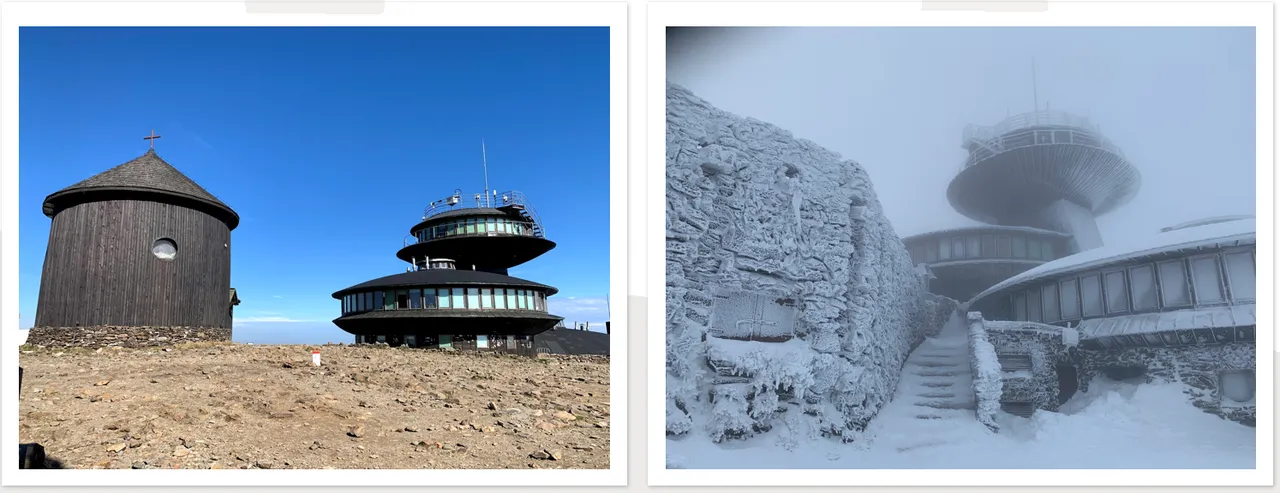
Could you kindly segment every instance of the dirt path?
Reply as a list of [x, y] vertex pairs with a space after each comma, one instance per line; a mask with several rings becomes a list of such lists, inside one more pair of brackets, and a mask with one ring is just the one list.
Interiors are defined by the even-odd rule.
[[382, 347], [320, 346], [323, 366], [311, 365], [311, 346], [253, 346], [225, 343], [180, 346], [171, 349], [23, 350], [19, 361], [24, 370], [20, 407], [20, 441], [43, 444], [49, 456], [70, 468], [462, 468], [471, 469], [542, 468], [603, 469], [609, 466], [609, 367], [607, 358], [565, 357], [534, 359], [509, 356], [462, 354]]

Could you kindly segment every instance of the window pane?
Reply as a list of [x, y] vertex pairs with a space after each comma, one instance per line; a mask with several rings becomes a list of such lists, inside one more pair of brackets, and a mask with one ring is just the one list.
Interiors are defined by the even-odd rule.
[[939, 260], [949, 260], [951, 257], [951, 245], [949, 240], [945, 239], [940, 239], [942, 240], [938, 240], [940, 249], [939, 254]]
[[1135, 311], [1148, 310], [1156, 308], [1158, 303], [1154, 271], [1153, 267], [1149, 265], [1135, 267], [1130, 269], [1129, 273], [1133, 307]]
[[1192, 269], [1194, 290], [1197, 303], [1215, 303], [1225, 301], [1221, 289], [1220, 273], [1216, 257], [1205, 257], [1192, 260]]
[[493, 290], [488, 288], [484, 288], [480, 290], [481, 308], [486, 309], [493, 309]]
[[374, 306], [380, 309], [387, 309], [384, 303], [385, 299], [384, 292], [379, 291], [374, 293], [375, 297]]
[[466, 308], [464, 296], [462, 288], [451, 288], [451, 299], [452, 307], [456, 309], [461, 309]]
[[955, 238], [951, 240], [952, 242], [952, 251], [953, 257], [958, 259], [965, 257], [964, 242], [963, 238]]
[[410, 289], [409, 292], [410, 308], [414, 309], [418, 309], [422, 308], [421, 289]]
[[1038, 289], [1032, 289], [1027, 292], [1027, 301], [1028, 321], [1039, 322], [1042, 320], [1041, 305], [1041, 296]]
[[437, 300], [440, 308], [452, 308], [451, 297], [448, 289], [439, 289], [437, 292]]
[[529, 309], [527, 297], [527, 290], [520, 290], [518, 295], [518, 299], [519, 305], [521, 309]]
[[1043, 287], [1042, 292], [1042, 305], [1044, 316], [1044, 322], [1056, 322], [1060, 320], [1060, 314], [1058, 304], [1058, 293], [1057, 284], [1051, 284]]
[[978, 236], [968, 236], [967, 241], [966, 252], [968, 257], [972, 258], [976, 258], [981, 256], [980, 249], [980, 242]]
[[1180, 260], [1164, 262], [1159, 265], [1159, 279], [1160, 289], [1163, 295], [1163, 305], [1168, 306], [1185, 306], [1190, 304], [1190, 294], [1183, 262]]
[[1233, 300], [1255, 300], [1256, 285], [1255, 280], [1255, 266], [1250, 252], [1241, 252], [1239, 253], [1230, 253], [1225, 256], [1229, 281]]
[[1037, 260], [1041, 260], [1041, 241], [1034, 239], [1027, 239], [1028, 254], [1028, 258]]
[[436, 293], [435, 289], [423, 289], [424, 305], [425, 308], [437, 308], [437, 302]]
[[1044, 260], [1055, 260], [1054, 252], [1054, 248], [1052, 242], [1045, 241], [1041, 246], [1041, 255]]
[[355, 311], [359, 312], [364, 310], [364, 297], [362, 293], [356, 295], [355, 303]]
[[926, 245], [926, 262], [936, 262], [938, 258], [938, 244], [935, 242], [931, 242]]
[[1103, 295], [1100, 284], [1100, 279], [1098, 275], [1092, 275], [1081, 277], [1081, 294], [1082, 316], [1088, 317], [1100, 316], [1104, 314], [1103, 303]]
[[1107, 305], [1107, 313], [1115, 313], [1127, 311], [1129, 307], [1127, 298], [1128, 294], [1126, 280], [1123, 271], [1118, 271], [1105, 274], [1105, 281]]
[[991, 235], [982, 235], [982, 257], [995, 257], [995, 237]]
[[409, 295], [407, 290], [400, 290], [395, 292], [396, 298], [396, 307], [399, 309], [406, 309], [410, 308], [409, 299]]
[[998, 257], [1006, 258], [1011, 256], [1011, 238], [1007, 236], [1001, 236], [996, 238], [996, 253]]
[[507, 305], [508, 309], [518, 309], [518, 304], [516, 300], [516, 294], [517, 290], [513, 289], [507, 289], [506, 292], [507, 301]]
[[1080, 318], [1079, 290], [1078, 281], [1073, 279], [1060, 283], [1059, 289], [1061, 316], [1062, 320], [1074, 320]]
[[1012, 240], [1012, 255], [1016, 258], [1027, 258], [1027, 241], [1025, 237], [1014, 237]]
[[1013, 306], [1014, 320], [1021, 321], [1027, 320], [1026, 301], [1026, 297], [1025, 292], [1019, 292], [1013, 295]]
[[480, 309], [479, 290], [478, 288], [467, 288], [467, 309]]
[[496, 308], [501, 309], [507, 309], [506, 296], [505, 292], [506, 290], [502, 288], [497, 288], [499, 289], [495, 289], [495, 298]]

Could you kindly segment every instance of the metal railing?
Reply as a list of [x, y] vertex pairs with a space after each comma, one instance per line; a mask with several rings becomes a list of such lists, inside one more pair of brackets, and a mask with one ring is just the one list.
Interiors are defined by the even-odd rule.
[[1124, 156], [1121, 149], [1102, 136], [1099, 127], [1085, 118], [1058, 111], [1043, 110], [1016, 115], [991, 126], [967, 125], [962, 133], [963, 146], [971, 152], [962, 166], [962, 170], [978, 162], [1009, 150], [1037, 145], [1072, 144], [1093, 147]]
[[424, 221], [434, 216], [451, 211], [472, 208], [502, 208], [513, 207], [520, 211], [521, 215], [533, 224], [536, 236], [545, 237], [545, 229], [539, 217], [531, 203], [523, 193], [515, 190], [501, 191], [494, 190], [483, 193], [475, 193], [467, 194], [458, 189], [452, 195], [432, 202], [426, 208], [422, 217]]

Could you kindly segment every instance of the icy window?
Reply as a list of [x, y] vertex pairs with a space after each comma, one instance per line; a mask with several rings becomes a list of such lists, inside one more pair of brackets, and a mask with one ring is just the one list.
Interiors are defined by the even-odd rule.
[[1030, 355], [1024, 354], [998, 354], [997, 359], [1003, 372], [1011, 372], [1028, 371], [1032, 370], [1032, 360]]
[[982, 256], [990, 258], [995, 256], [995, 237], [992, 235], [982, 235]]
[[1027, 302], [1028, 320], [1034, 322], [1041, 322], [1042, 318], [1041, 305], [1041, 294], [1039, 289], [1032, 289], [1027, 292]]
[[1004, 257], [1006, 258], [1011, 256], [1011, 238], [1007, 236], [1001, 236], [996, 238], [996, 255], [999, 257]]
[[926, 261], [930, 263], [937, 261], [938, 257], [938, 244], [933, 242], [926, 245]]
[[1230, 253], [1225, 256], [1229, 281], [1233, 300], [1255, 300], [1255, 270], [1251, 252], [1241, 252], [1239, 253]]
[[1052, 242], [1043, 242], [1041, 252], [1043, 260], [1054, 260], [1054, 250]]
[[1013, 295], [1013, 306], [1014, 320], [1023, 321], [1027, 320], [1026, 297], [1026, 293], [1020, 291]]
[[1246, 403], [1252, 401], [1254, 397], [1256, 382], [1254, 371], [1240, 370], [1226, 371], [1219, 374], [1219, 385], [1221, 393], [1225, 400], [1236, 403]]
[[1143, 265], [1131, 268], [1129, 272], [1132, 295], [1133, 308], [1138, 311], [1154, 309], [1158, 306], [1154, 269], [1151, 265]]
[[1015, 258], [1027, 258], [1027, 241], [1025, 237], [1019, 237], [1021, 236], [1012, 238], [1012, 253]]
[[1063, 320], [1074, 320], [1080, 318], [1080, 310], [1078, 284], [1078, 280], [1073, 279], [1064, 281], [1060, 284], [1059, 291], [1061, 306], [1061, 315]]
[[1103, 299], [1099, 276], [1097, 274], [1093, 274], [1080, 278], [1083, 317], [1099, 316], [1103, 315]]
[[1218, 303], [1224, 300], [1221, 289], [1220, 272], [1216, 257], [1211, 256], [1192, 259], [1192, 266], [1193, 284], [1197, 303]]
[[1044, 314], [1044, 322], [1055, 322], [1061, 320], [1060, 316], [1058, 302], [1058, 292], [1056, 284], [1051, 284], [1043, 287], [1042, 292], [1042, 306]]
[[1128, 293], [1124, 271], [1113, 271], [1105, 274], [1105, 280], [1107, 307], [1107, 313], [1118, 313], [1128, 311]]
[[949, 260], [952, 255], [951, 248], [951, 244], [949, 240], [944, 238], [944, 239], [939, 240], [940, 252], [939, 256], [939, 260]]
[[966, 253], [969, 258], [976, 258], [981, 256], [980, 245], [980, 241], [978, 236], [969, 236], [967, 239]]
[[1184, 264], [1180, 260], [1159, 263], [1160, 290], [1163, 296], [1163, 306], [1185, 306], [1190, 304], [1190, 296]]
[[1041, 259], [1041, 241], [1034, 239], [1027, 239], [1028, 247], [1028, 257], [1037, 260]]
[[952, 252], [954, 257], [958, 259], [965, 257], [964, 238], [954, 238], [952, 241]]
[[156, 257], [162, 260], [173, 260], [176, 256], [177, 251], [176, 244], [172, 239], [166, 238], [159, 238], [153, 243], [152, 252]]

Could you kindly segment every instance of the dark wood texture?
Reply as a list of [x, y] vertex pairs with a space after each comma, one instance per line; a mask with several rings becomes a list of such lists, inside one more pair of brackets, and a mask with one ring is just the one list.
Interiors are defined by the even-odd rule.
[[[229, 304], [230, 276], [230, 227], [222, 220], [192, 208], [152, 201], [110, 200], [74, 205], [58, 212], [53, 218], [41, 281], [35, 327], [66, 327], [103, 325], [231, 328]], [[171, 238], [177, 246], [177, 255], [171, 260], [162, 260], [152, 253], [153, 243], [160, 238]]]

